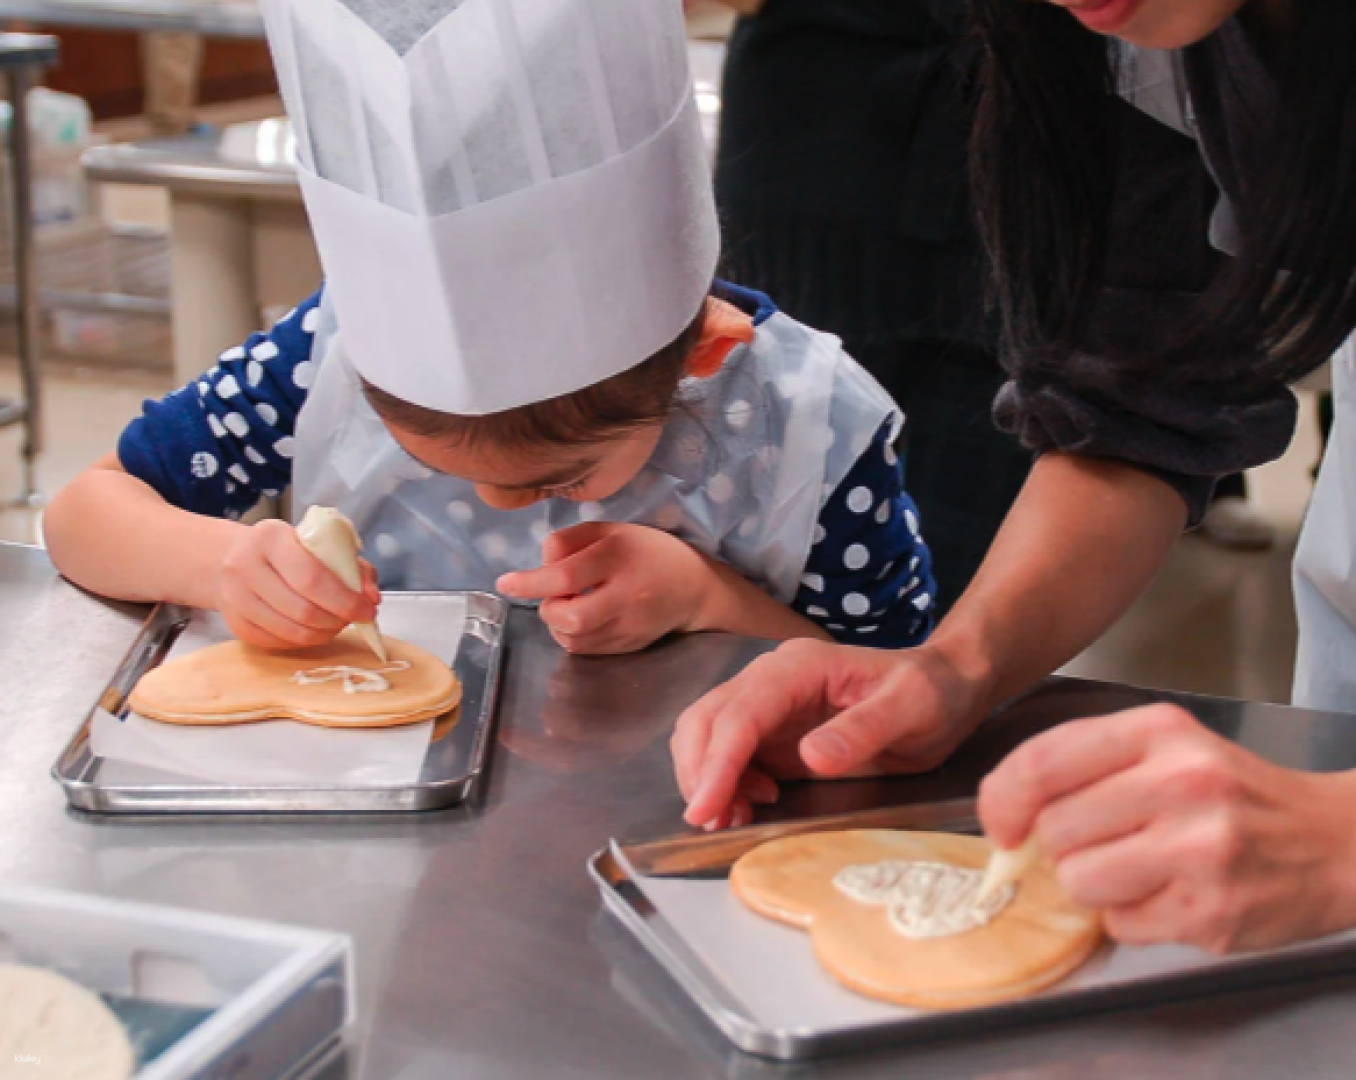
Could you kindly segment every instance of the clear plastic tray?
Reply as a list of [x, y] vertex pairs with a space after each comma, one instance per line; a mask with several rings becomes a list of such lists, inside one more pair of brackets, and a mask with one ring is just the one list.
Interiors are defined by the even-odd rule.
[[0, 962], [51, 969], [101, 996], [127, 1028], [141, 1064], [135, 1080], [192, 1080], [229, 1077], [233, 1080], [281, 1080], [302, 1075], [338, 1051], [345, 1027], [354, 1021], [352, 944], [347, 936], [34, 888], [0, 887]]

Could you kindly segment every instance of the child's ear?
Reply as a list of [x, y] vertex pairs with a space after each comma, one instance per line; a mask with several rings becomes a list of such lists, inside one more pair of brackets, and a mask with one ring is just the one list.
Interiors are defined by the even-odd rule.
[[710, 378], [720, 371], [730, 354], [739, 346], [752, 343], [756, 336], [756, 329], [752, 317], [729, 303], [713, 297], [709, 300], [703, 332], [688, 365], [689, 374], [698, 378]]

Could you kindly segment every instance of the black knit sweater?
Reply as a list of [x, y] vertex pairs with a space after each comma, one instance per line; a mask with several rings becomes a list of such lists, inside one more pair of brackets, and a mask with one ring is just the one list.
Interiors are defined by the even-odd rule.
[[992, 338], [983, 318], [981, 257], [968, 202], [965, 33], [965, 4], [959, 0], [770, 0], [762, 15], [741, 22], [731, 45], [717, 186], [725, 230], [727, 275], [770, 292], [789, 313], [813, 326], [839, 333], [855, 348], [905, 341], [958, 342], [986, 348]]

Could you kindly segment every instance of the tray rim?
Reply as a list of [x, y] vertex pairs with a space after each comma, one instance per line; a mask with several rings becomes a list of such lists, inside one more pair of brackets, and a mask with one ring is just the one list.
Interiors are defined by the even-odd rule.
[[[933, 1041], [955, 1036], [1079, 1018], [1102, 1012], [1254, 990], [1283, 983], [1356, 971], [1356, 929], [1277, 950], [1214, 958], [1199, 968], [1163, 972], [1101, 986], [1046, 991], [1032, 998], [973, 1008], [932, 1012], [853, 1027], [823, 1028], [770, 1027], [760, 1024], [722, 984], [719, 975], [688, 946], [686, 940], [649, 902], [636, 878], [648, 876], [631, 868], [624, 845], [615, 839], [587, 860], [587, 872], [599, 889], [604, 904], [689, 998], [706, 1020], [743, 1053], [786, 1063], [803, 1062], [827, 1056]], [[952, 827], [934, 820], [938, 808], [958, 808], [974, 800], [953, 800], [946, 803], [918, 804], [731, 830], [708, 836], [681, 834], [671, 839], [696, 847], [709, 845], [723, 852], [729, 848], [729, 838], [759, 835], [783, 826], [800, 832], [837, 831], [859, 816], [873, 821], [894, 810], [904, 817], [920, 814], [932, 817], [929, 830], [963, 833], [975, 830], [962, 820]], [[659, 877], [693, 877], [692, 873], [653, 875]]]
[[[496, 718], [511, 604], [500, 595], [478, 590], [391, 590], [386, 595], [411, 599], [461, 597], [487, 605], [490, 615], [477, 617], [497, 630], [493, 641], [485, 641], [490, 651], [480, 710], [474, 720], [476, 731], [466, 770], [456, 777], [391, 786], [355, 787], [304, 785], [267, 785], [246, 788], [207, 784], [105, 786], [84, 777], [91, 762], [84, 762], [77, 775], [71, 775], [83, 755], [89, 755], [89, 730], [94, 717], [111, 691], [125, 693], [154, 663], [164, 636], [193, 618], [194, 608], [164, 603], [154, 606], [97, 697], [52, 765], [50, 775], [61, 786], [71, 807], [101, 820], [135, 817], [140, 820], [185, 818], [202, 819], [283, 815], [319, 818], [380, 814], [404, 814], [443, 810], [472, 800], [487, 768]], [[271, 809], [243, 801], [272, 794], [289, 804]], [[474, 619], [468, 604], [467, 621]]]

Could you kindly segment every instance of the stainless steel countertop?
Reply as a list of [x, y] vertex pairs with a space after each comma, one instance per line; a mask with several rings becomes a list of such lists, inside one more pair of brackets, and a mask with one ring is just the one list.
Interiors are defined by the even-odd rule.
[[[94, 600], [60, 581], [39, 550], [0, 545], [0, 664], [9, 686], [0, 715], [0, 878], [345, 931], [357, 941], [360, 1024], [350, 1056], [349, 1075], [364, 1080], [687, 1078], [733, 1077], [808, 1078], [988, 1077], [1005, 1080], [1349, 1076], [1356, 977], [1102, 1017], [808, 1067], [781, 1068], [737, 1054], [702, 1026], [659, 970], [603, 913], [583, 864], [611, 835], [654, 835], [676, 831], [681, 814], [665, 743], [673, 719], [686, 703], [764, 649], [759, 643], [720, 636], [689, 638], [644, 655], [614, 660], [571, 660], [555, 648], [529, 613], [515, 616], [496, 753], [483, 806], [425, 817], [343, 822], [273, 820], [250, 823], [96, 824], [73, 816], [47, 772], [138, 627], [143, 611]], [[1056, 681], [985, 731], [954, 763], [927, 778], [800, 786], [778, 813], [795, 817], [913, 799], [963, 796], [1009, 744], [1060, 719], [1121, 708], [1161, 697], [1138, 689]], [[1339, 768], [1356, 764], [1356, 725], [1344, 718], [1221, 701], [1184, 698], [1211, 725], [1288, 764]]]
[[264, 38], [263, 19], [257, 4], [248, 0], [87, 0], [0, 0], [0, 19], [22, 19], [49, 25], [66, 25], [90, 28], [132, 31], [190, 31], [213, 37]]

